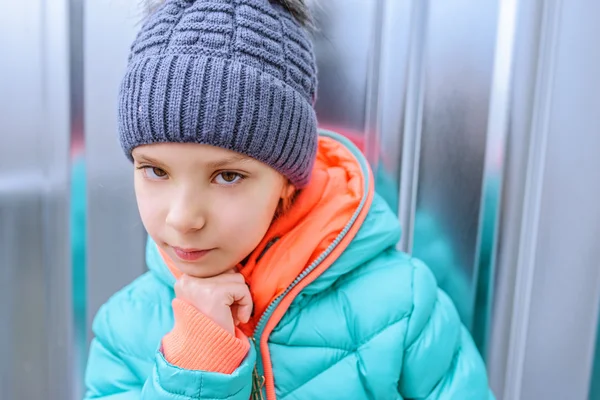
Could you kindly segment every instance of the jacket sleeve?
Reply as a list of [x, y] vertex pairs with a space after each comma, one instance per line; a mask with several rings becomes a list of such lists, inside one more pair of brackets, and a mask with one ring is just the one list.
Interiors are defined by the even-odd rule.
[[160, 350], [156, 351], [153, 368], [148, 376], [138, 376], [135, 371], [144, 370], [140, 367], [148, 362], [117, 348], [118, 340], [114, 327], [109, 321], [107, 308], [102, 308], [94, 321], [94, 338], [91, 344], [85, 380], [87, 390], [85, 399], [119, 400], [176, 400], [196, 399], [227, 400], [247, 400], [251, 397], [252, 373], [255, 363], [256, 355], [253, 345], [239, 367], [231, 374], [226, 374], [196, 370], [186, 370], [168, 363]]
[[439, 289], [432, 272], [421, 262], [413, 258], [413, 309], [408, 322], [402, 371], [399, 383], [399, 390], [402, 398], [409, 399], [446, 400], [456, 399], [467, 400], [493, 400], [494, 396], [489, 388], [485, 365], [467, 329], [462, 325], [455, 307], [447, 295]]

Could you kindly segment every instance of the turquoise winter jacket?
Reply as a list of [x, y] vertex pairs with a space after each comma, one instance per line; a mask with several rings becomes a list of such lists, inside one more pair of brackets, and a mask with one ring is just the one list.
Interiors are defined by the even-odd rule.
[[[277, 399], [384, 399], [433, 399], [486, 400], [494, 398], [489, 389], [484, 364], [468, 332], [461, 323], [455, 307], [447, 295], [438, 288], [433, 274], [422, 262], [394, 249], [401, 233], [398, 220], [383, 200], [376, 193], [367, 216], [350, 245], [333, 264], [297, 296], [268, 339]], [[172, 299], [174, 279], [151, 240], [148, 240], [146, 256], [149, 271], [112, 297], [99, 311], [93, 323], [94, 338], [91, 345], [86, 374], [87, 399], [125, 400], [136, 399], [213, 399], [248, 400], [251, 394], [253, 370], [262, 373], [263, 358], [253, 345], [237, 371], [229, 375], [203, 371], [185, 370], [169, 364], [160, 351], [161, 338], [173, 327]], [[345, 144], [360, 161], [365, 176], [369, 176], [367, 161], [347, 139], [333, 133], [321, 132]], [[258, 326], [255, 337], [258, 342], [274, 307], [269, 307]], [[339, 241], [339, 236], [325, 252], [330, 252]], [[297, 285], [306, 270], [291, 286]]]

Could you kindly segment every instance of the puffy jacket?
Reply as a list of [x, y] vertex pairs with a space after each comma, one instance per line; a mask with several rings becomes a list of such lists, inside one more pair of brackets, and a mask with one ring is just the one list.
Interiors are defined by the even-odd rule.
[[249, 399], [256, 374], [264, 376], [262, 395], [269, 399], [492, 399], [483, 362], [449, 297], [438, 288], [433, 274], [422, 262], [394, 249], [400, 235], [399, 223], [387, 204], [373, 190], [373, 179], [366, 160], [350, 141], [334, 133], [322, 131], [321, 135], [350, 151], [362, 172], [361, 199], [344, 228], [289, 286], [286, 290], [272, 301], [260, 319], [251, 341], [253, 345], [239, 367], [231, 374], [182, 369], [169, 363], [161, 350], [161, 339], [173, 328], [174, 322], [171, 304], [175, 279], [152, 240], [148, 241], [146, 259], [150, 271], [112, 297], [99, 311], [93, 324], [94, 338], [91, 345], [86, 376], [87, 398], [119, 400], [138, 399]]

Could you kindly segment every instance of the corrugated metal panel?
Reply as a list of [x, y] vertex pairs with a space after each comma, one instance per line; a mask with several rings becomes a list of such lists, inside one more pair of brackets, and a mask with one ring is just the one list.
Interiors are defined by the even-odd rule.
[[[321, 28], [316, 41], [320, 86], [317, 108], [321, 125], [357, 138], [376, 172], [379, 191], [399, 214], [404, 230], [400, 248], [410, 251], [430, 265], [440, 284], [455, 301], [466, 324], [471, 327], [475, 304], [478, 258], [479, 218], [483, 187], [488, 117], [496, 40], [498, 3], [454, 0], [443, 2], [413, 1], [328, 1], [320, 10], [318, 22]], [[488, 285], [481, 285], [479, 296], [487, 298]]]
[[[316, 9], [320, 31], [314, 34], [320, 78], [317, 112], [321, 126], [345, 133], [365, 152], [375, 171], [377, 189], [397, 214], [405, 232], [398, 246], [424, 260], [432, 268], [441, 287], [449, 293], [488, 361], [491, 381], [499, 399], [584, 398], [587, 394], [600, 298], [600, 271], [595, 243], [600, 219], [596, 205], [600, 122], [593, 116], [598, 108], [598, 51], [585, 47], [598, 32], [597, 5], [581, 0], [567, 2], [382, 0], [326, 0]], [[126, 64], [129, 47], [143, 17], [139, 2], [63, 0], [56, 2], [10, 3], [9, 12], [0, 13], [0, 37], [19, 37], [18, 41], [0, 40], [0, 53], [16, 61], [0, 65], [0, 260], [0, 316], [3, 320], [0, 341], [6, 344], [0, 362], [0, 392], [3, 398], [80, 398], [86, 338], [97, 309], [109, 296], [144, 271], [144, 230], [138, 216], [129, 165], [118, 145], [116, 117], [117, 90]], [[69, 235], [69, 219], [73, 230], [86, 230], [88, 235]], [[85, 157], [79, 150], [85, 125]]]
[[117, 128], [117, 100], [118, 88], [125, 70], [129, 48], [144, 14], [139, 7], [142, 2], [134, 1], [93, 1], [85, 3], [85, 58], [84, 85], [85, 105], [87, 194], [88, 198], [87, 278], [88, 288], [87, 321], [89, 329], [98, 309], [111, 295], [145, 271], [144, 247], [145, 243], [145, 232], [138, 213], [134, 193], [132, 168], [119, 146]]
[[572, 399], [587, 399], [596, 329], [600, 288], [599, 250], [596, 244], [600, 225], [600, 210], [598, 206], [600, 159], [600, 122], [598, 118], [600, 82], [595, 71], [600, 67], [600, 53], [597, 48], [588, 46], [590, 38], [598, 36], [600, 4], [580, 0], [565, 2], [518, 2], [518, 22], [516, 30], [514, 76], [511, 87], [512, 101], [504, 201], [501, 221], [496, 303], [493, 314], [490, 372], [498, 393], [505, 399], [567, 398]]
[[2, 398], [13, 399], [56, 398], [71, 398], [72, 381], [72, 308], [69, 222], [69, 156], [70, 126], [68, 5], [67, 1], [54, 1], [51, 8], [43, 0], [24, 3], [10, 3], [4, 6], [0, 18], [0, 52], [3, 58], [0, 68], [0, 234], [0, 338], [2, 344], [2, 356], [0, 362], [0, 391]]

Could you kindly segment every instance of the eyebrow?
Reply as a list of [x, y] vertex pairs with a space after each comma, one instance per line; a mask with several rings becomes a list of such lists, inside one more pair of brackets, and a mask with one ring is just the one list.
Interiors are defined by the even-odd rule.
[[161, 162], [150, 157], [146, 155], [137, 153], [139, 154], [137, 155], [132, 155], [135, 161], [139, 163], [144, 162], [146, 162], [154, 165], [158, 165], [162, 164]]
[[[238, 162], [246, 162], [251, 161], [254, 159], [244, 155], [240, 154], [227, 157], [222, 159], [209, 162], [205, 164], [209, 169], [219, 169]], [[146, 162], [155, 165], [162, 165], [165, 164], [144, 154], [139, 154], [135, 157], [137, 162]]]
[[239, 154], [241, 155], [236, 155], [227, 157], [222, 159], [206, 163], [207, 166], [211, 169], [219, 169], [238, 162], [245, 162], [252, 161], [252, 158]]

